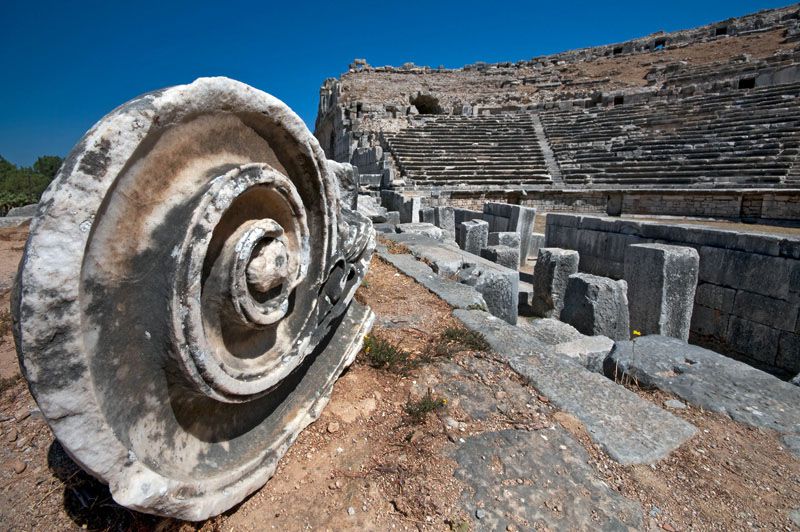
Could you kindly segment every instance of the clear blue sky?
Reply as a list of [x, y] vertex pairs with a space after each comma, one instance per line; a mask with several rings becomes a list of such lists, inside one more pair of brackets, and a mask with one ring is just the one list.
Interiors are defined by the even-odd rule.
[[784, 1], [698, 0], [633, 1], [475, 2], [468, 0], [449, 2], [384, 2], [318, 1], [246, 2], [235, 0], [215, 3], [198, 0], [190, 2], [166, 0], [161, 2], [4, 0], [0, 4], [0, 69], [0, 154], [15, 163], [29, 165], [41, 154], [65, 155], [83, 133], [109, 110], [139, 94], [160, 87], [189, 82], [200, 76], [221, 75], [236, 78], [275, 95], [291, 106], [313, 130], [320, 83], [327, 77], [340, 75], [354, 57], [365, 57], [371, 65], [398, 64], [409, 61], [422, 65], [457, 67], [477, 61], [514, 61], [579, 47], [616, 42], [658, 31], [682, 29], [788, 3]]

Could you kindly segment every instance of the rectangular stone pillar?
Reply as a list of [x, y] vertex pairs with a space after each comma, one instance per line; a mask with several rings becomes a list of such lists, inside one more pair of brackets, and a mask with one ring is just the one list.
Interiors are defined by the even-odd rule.
[[545, 246], [545, 234], [541, 233], [532, 233], [531, 238], [531, 242], [529, 252], [529, 257], [534, 256], [538, 257], [538, 253], [539, 249]]
[[434, 209], [429, 207], [427, 208], [420, 208], [420, 222], [434, 224]]
[[420, 220], [421, 198], [416, 196], [403, 198], [402, 204], [399, 210], [401, 223], [418, 223]]
[[[504, 248], [507, 247], [514, 251], [500, 250], [499, 256], [496, 252], [493, 256], [497, 256], [500, 261], [507, 267], [519, 270], [521, 262], [520, 251], [520, 239], [518, 234], [514, 232], [490, 232], [488, 236], [487, 247], [490, 248], [497, 246]], [[514, 266], [511, 261], [512, 253], [515, 258]], [[498, 257], [502, 254], [502, 258]]]
[[558, 319], [563, 307], [563, 300], [569, 276], [578, 272], [579, 256], [578, 251], [556, 248], [540, 248], [537, 258], [537, 262], [534, 270], [532, 308], [534, 314], [541, 317]]
[[615, 340], [628, 340], [631, 336], [629, 325], [629, 317], [627, 293], [627, 283], [623, 280], [618, 280], [582, 273], [578, 273], [569, 276], [560, 319], [576, 328], [581, 333], [592, 336], [603, 335]]
[[486, 221], [480, 220], [472, 220], [463, 222], [458, 225], [457, 244], [465, 251], [480, 256], [481, 249], [487, 247], [488, 235], [488, 229], [489, 225]]
[[452, 207], [440, 206], [438, 207], [434, 207], [434, 224], [450, 234], [452, 238], [455, 238], [455, 222], [454, 211]]
[[515, 230], [520, 236], [520, 253], [521, 261], [525, 261], [531, 254], [533, 231], [535, 220], [536, 210], [532, 208], [518, 206], [514, 205], [511, 211], [511, 216], [509, 222], [509, 230]]
[[656, 334], [673, 337], [688, 341], [699, 268], [699, 254], [694, 248], [661, 244], [634, 244], [627, 247], [625, 253], [624, 276], [628, 284], [628, 293], [631, 327], [645, 335]]
[[511, 247], [503, 245], [491, 245], [481, 249], [481, 254], [482, 257], [490, 261], [510, 269], [517, 270], [519, 269], [519, 247]]
[[520, 238], [518, 234], [514, 232], [490, 232], [488, 236], [488, 245], [492, 246], [495, 245], [501, 245], [520, 248]]

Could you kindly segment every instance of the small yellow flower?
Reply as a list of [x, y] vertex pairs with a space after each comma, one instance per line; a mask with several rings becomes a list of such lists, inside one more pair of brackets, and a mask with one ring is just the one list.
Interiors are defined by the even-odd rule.
[[642, 333], [641, 332], [637, 330], [633, 330], [632, 334], [634, 335], [632, 336], [641, 336]]

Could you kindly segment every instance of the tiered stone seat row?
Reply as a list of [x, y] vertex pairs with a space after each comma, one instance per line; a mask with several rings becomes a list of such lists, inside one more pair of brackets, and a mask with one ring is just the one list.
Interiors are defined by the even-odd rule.
[[674, 101], [660, 101], [587, 110], [545, 111], [541, 115], [547, 137], [558, 160], [566, 183], [572, 185], [616, 185], [787, 186], [798, 186], [796, 163], [800, 146], [800, 83], [760, 89], [739, 90], [722, 94], [691, 97]]
[[407, 179], [431, 185], [460, 183], [481, 184], [523, 184], [546, 185], [552, 183], [536, 135], [531, 116], [526, 113], [505, 115], [469, 117], [451, 116], [440, 116], [428, 119], [423, 125], [409, 128], [393, 134], [385, 134], [384, 138], [400, 170]]

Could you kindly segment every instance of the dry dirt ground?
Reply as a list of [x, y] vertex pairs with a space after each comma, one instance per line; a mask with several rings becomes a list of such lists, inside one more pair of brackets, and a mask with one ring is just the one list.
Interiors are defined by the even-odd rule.
[[[788, 511], [800, 507], [800, 463], [786, 452], [774, 434], [740, 425], [721, 415], [690, 408], [674, 412], [699, 427], [699, 434], [669, 457], [652, 466], [621, 467], [613, 462], [589, 440], [582, 425], [570, 416], [552, 409], [547, 399], [531, 389], [490, 353], [480, 353], [441, 338], [442, 331], [456, 325], [446, 304], [376, 257], [357, 299], [371, 305], [378, 317], [372, 337], [391, 341], [409, 355], [409, 361], [398, 370], [372, 368], [364, 351], [353, 366], [337, 383], [330, 403], [320, 418], [300, 435], [267, 485], [226, 514], [202, 523], [186, 523], [135, 513], [115, 505], [106, 488], [76, 467], [55, 441], [21, 379], [6, 379], [0, 397], [0, 528], [18, 530], [345, 530], [471, 530], [475, 518], [461, 507], [461, 495], [467, 488], [453, 477], [455, 463], [447, 457], [462, 437], [505, 428], [538, 432], [560, 423], [588, 450], [596, 476], [627, 497], [641, 503], [646, 528], [669, 530], [793, 530]], [[444, 367], [471, 368], [479, 358], [494, 368], [491, 378], [476, 374], [466, 377], [491, 386], [515, 386], [529, 395], [524, 409], [496, 411], [478, 422], [465, 414], [464, 398], [439, 394], [448, 383]], [[2, 284], [8, 287], [23, 236], [12, 230], [0, 230]], [[405, 409], [425, 394], [432, 386], [443, 405], [416, 423]], [[0, 335], [2, 365], [14, 364], [10, 333], [6, 325]], [[666, 393], [636, 391], [658, 405], [670, 398]], [[3, 305], [7, 305], [9, 295], [3, 291]]]

